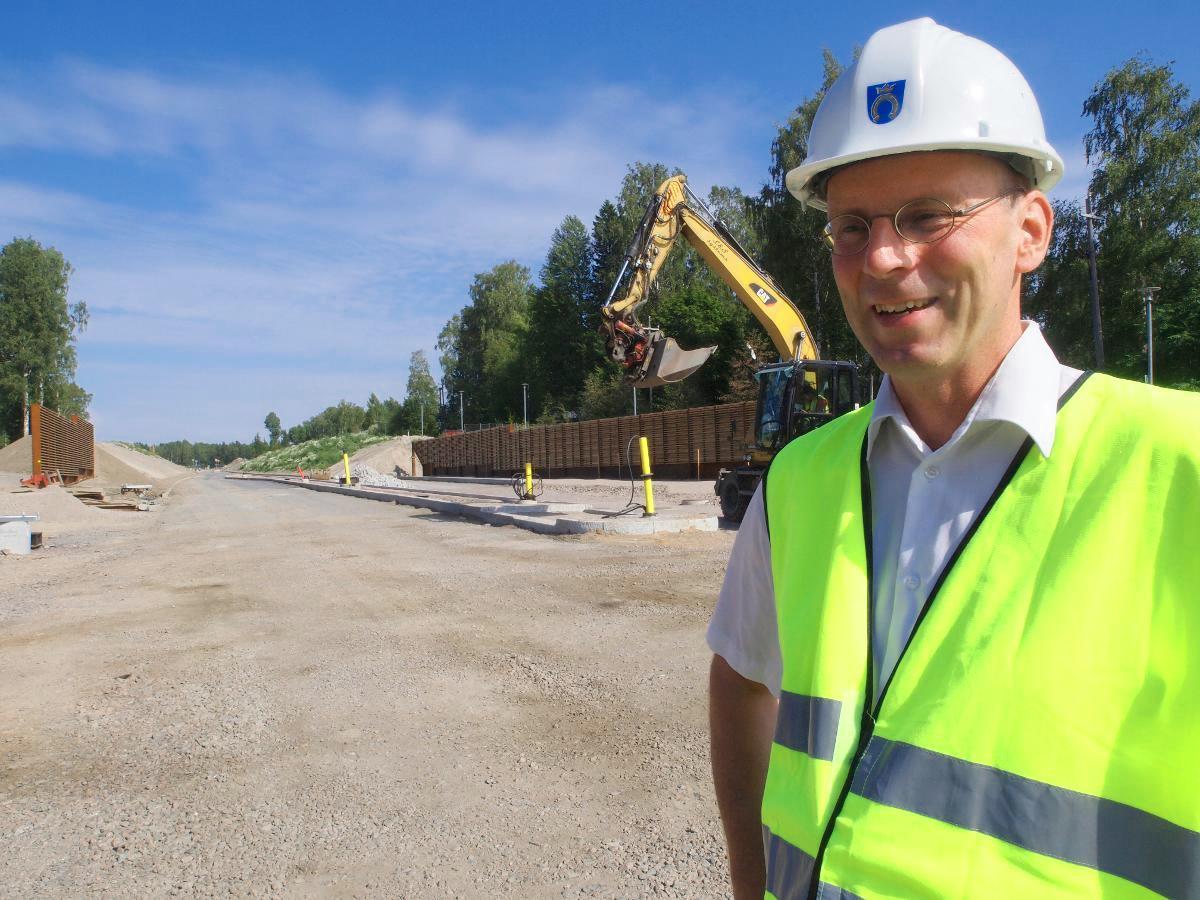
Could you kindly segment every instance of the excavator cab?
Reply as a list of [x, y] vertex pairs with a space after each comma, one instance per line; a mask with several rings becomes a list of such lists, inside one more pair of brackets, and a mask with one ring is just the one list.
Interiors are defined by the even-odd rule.
[[804, 360], [767, 366], [758, 372], [759, 394], [755, 427], [756, 449], [772, 455], [793, 439], [858, 406], [857, 370], [852, 363], [838, 361]]
[[730, 522], [740, 522], [765, 469], [777, 452], [792, 440], [859, 406], [859, 393], [856, 367], [852, 363], [842, 361], [796, 360], [763, 366], [755, 375], [759, 383], [753, 444], [741, 465], [720, 470], [714, 489], [719, 501], [723, 518]]

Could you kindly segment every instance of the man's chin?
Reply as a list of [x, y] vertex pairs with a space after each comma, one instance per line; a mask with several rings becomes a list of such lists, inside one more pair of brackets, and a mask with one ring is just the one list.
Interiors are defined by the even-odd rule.
[[902, 346], [877, 347], [869, 352], [878, 369], [895, 378], [908, 375], [933, 374], [942, 368], [943, 362], [934, 348], [920, 344], [911, 344]]

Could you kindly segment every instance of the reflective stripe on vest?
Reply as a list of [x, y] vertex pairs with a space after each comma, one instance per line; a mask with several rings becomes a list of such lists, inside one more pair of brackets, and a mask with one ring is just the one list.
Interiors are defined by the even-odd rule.
[[779, 709], [774, 739], [776, 743], [821, 760], [832, 760], [842, 705], [840, 701], [824, 698], [801, 695], [783, 691], [779, 699]]
[[780, 713], [763, 802], [772, 896], [812, 898], [842, 891], [860, 896], [997, 898], [1056, 895], [1145, 898], [1148, 891], [1170, 897], [1200, 898], [1200, 779], [1193, 774], [1200, 755], [1200, 555], [1194, 544], [1200, 525], [1200, 398], [1094, 375], [1059, 412], [1051, 458], [1026, 447], [943, 571], [875, 709], [865, 706], [870, 692], [870, 508], [864, 450], [870, 407], [836, 420], [788, 445], [774, 460], [766, 490], [783, 673]]
[[850, 790], [864, 798], [988, 835], [1035, 852], [1116, 875], [1168, 897], [1188, 897], [1200, 894], [1200, 834], [1131, 806], [1069, 790], [910, 745], [873, 736], [857, 770]]
[[[766, 867], [767, 892], [777, 900], [804, 900], [808, 895], [815, 859], [801, 849], [774, 835], [764, 826], [763, 830]], [[818, 900], [862, 900], [857, 895], [826, 882], [818, 884], [817, 895]]]

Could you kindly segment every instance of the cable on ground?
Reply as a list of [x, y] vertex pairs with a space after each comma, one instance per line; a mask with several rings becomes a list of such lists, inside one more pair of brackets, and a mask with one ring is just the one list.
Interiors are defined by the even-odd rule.
[[631, 514], [636, 510], [647, 511], [644, 504], [635, 502], [637, 482], [634, 476], [631, 458], [631, 448], [634, 442], [638, 439], [639, 435], [632, 435], [627, 443], [625, 451], [625, 458], [630, 477], [631, 495], [626, 507], [616, 512], [604, 514], [601, 518], [609, 518]]
[[[519, 471], [514, 473], [510, 480], [510, 485], [514, 492], [518, 500], [522, 500], [527, 499], [525, 495], [525, 475], [523, 471]], [[542, 477], [535, 473], [533, 476], [533, 499], [539, 498], [543, 491]]]

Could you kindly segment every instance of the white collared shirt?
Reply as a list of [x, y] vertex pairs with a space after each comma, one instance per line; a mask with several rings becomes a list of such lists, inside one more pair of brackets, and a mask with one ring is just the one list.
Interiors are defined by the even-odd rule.
[[[868, 427], [867, 447], [872, 496], [874, 669], [876, 698], [893, 670], [932, 587], [948, 559], [993, 492], [1027, 435], [1045, 457], [1052, 451], [1058, 399], [1082, 373], [1058, 363], [1036, 324], [1025, 322], [1023, 332], [958, 428], [943, 446], [933, 451], [918, 437], [886, 377], [882, 383]], [[738, 534], [707, 635], [709, 646], [742, 675], [779, 693], [782, 676], [771, 570], [771, 553], [760, 488], [751, 501]]]

